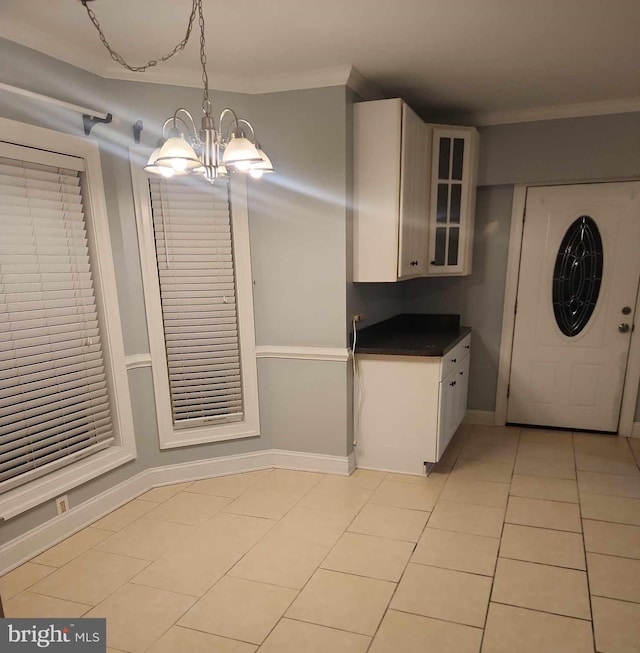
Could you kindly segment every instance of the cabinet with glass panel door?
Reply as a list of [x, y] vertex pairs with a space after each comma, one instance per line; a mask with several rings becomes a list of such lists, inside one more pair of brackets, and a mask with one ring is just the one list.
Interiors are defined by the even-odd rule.
[[427, 276], [441, 276], [467, 275], [471, 272], [477, 167], [478, 133], [474, 127], [432, 125], [432, 153], [430, 186], [431, 190], [429, 232], [429, 261]]

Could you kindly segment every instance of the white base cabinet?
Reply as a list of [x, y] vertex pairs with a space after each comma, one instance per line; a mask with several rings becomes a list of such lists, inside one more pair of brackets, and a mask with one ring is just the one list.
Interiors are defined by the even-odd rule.
[[470, 353], [470, 335], [467, 336], [443, 357], [356, 354], [358, 377], [355, 390], [354, 420], [356, 463], [356, 467], [412, 474], [425, 474], [424, 462], [434, 463], [439, 460], [464, 417], [466, 410]]

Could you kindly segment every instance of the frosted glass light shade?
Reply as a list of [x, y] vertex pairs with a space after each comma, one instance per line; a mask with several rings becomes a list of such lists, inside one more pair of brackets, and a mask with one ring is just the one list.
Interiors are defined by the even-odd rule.
[[160, 146], [153, 151], [144, 167], [144, 170], [149, 173], [160, 175], [166, 178], [170, 178], [174, 176], [179, 176], [187, 174], [187, 171], [177, 171], [173, 168], [166, 165], [158, 165], [156, 161], [160, 152], [161, 148]]
[[257, 179], [261, 178], [265, 173], [273, 173], [274, 171], [273, 166], [269, 158], [263, 150], [257, 145], [257, 151], [261, 158], [260, 162], [252, 164], [249, 171], [250, 176]]
[[170, 168], [179, 173], [193, 170], [202, 166], [202, 163], [189, 143], [183, 138], [179, 136], [175, 136], [168, 139], [160, 149], [158, 155], [155, 159], [155, 165]]
[[232, 166], [241, 171], [248, 171], [254, 163], [258, 163], [262, 160], [255, 146], [250, 140], [243, 136], [235, 136], [232, 134], [231, 138], [224, 150], [222, 158], [222, 163], [226, 166]]

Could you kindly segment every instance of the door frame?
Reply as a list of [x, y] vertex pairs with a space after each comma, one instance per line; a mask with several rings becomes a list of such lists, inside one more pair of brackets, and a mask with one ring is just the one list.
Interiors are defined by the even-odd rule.
[[[510, 375], [515, 323], [515, 308], [517, 296], [522, 247], [524, 216], [528, 188], [567, 185], [580, 185], [586, 183], [616, 183], [620, 181], [631, 182], [636, 180], [614, 180], [581, 182], [577, 181], [553, 184], [520, 184], [514, 186], [508, 254], [498, 372], [494, 418], [494, 424], [501, 426], [506, 425], [507, 409], [507, 393]], [[640, 436], [640, 423], [634, 423], [635, 411], [640, 381], [640, 328], [631, 335], [628, 363], [625, 376], [618, 430], [618, 436]], [[640, 320], [637, 316], [640, 309], [640, 291], [636, 297], [634, 316], [634, 323], [640, 324]]]

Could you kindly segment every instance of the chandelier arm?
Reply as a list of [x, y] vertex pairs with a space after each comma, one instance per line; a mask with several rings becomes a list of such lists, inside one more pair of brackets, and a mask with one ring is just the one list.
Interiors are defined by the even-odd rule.
[[236, 127], [239, 125], [239, 120], [234, 110], [230, 108], [224, 108], [220, 114], [219, 121], [219, 129], [221, 137], [223, 131], [222, 126], [224, 117], [229, 114], [232, 116]]
[[239, 118], [241, 119], [237, 119], [238, 124], [239, 123], [243, 123], [247, 126], [248, 126], [251, 131], [253, 141], [255, 142], [256, 138], [255, 135], [255, 131], [251, 123], [245, 119]]
[[133, 72], [144, 72], [149, 68], [155, 66], [160, 62], [166, 61], [184, 49], [190, 37], [197, 9], [200, 7], [200, 14], [202, 17], [202, 0], [192, 0], [192, 9], [190, 14], [186, 31], [184, 38], [168, 53], [158, 59], [152, 60], [141, 66], [135, 66], [128, 64], [122, 56], [112, 48], [103, 32], [95, 13], [88, 5], [89, 0], [80, 0], [99, 35], [101, 41], [109, 53], [112, 59], [125, 68]]

